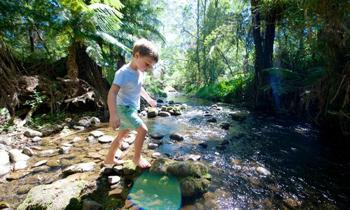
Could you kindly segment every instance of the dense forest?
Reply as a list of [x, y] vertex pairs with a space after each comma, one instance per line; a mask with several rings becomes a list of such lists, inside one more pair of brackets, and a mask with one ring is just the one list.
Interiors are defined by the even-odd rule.
[[[107, 96], [117, 70], [132, 59], [132, 44], [140, 38], [145, 38], [156, 44], [160, 53], [160, 60], [145, 78], [144, 88], [161, 104], [156, 111], [172, 111], [165, 116], [179, 116], [188, 105], [178, 103], [176, 107], [171, 106], [175, 101], [167, 101], [168, 92], [178, 92], [194, 101], [203, 99], [211, 104], [204, 108], [193, 106], [198, 110], [189, 113], [204, 113], [203, 117], [191, 116], [190, 125], [197, 123], [214, 133], [216, 128], [209, 123], [217, 123], [217, 118], [200, 118], [213, 116], [212, 110], [225, 112], [225, 106], [244, 107], [243, 116], [237, 116], [231, 112], [224, 117], [232, 116], [219, 127], [229, 131], [232, 138], [212, 147], [220, 152], [211, 152], [217, 155], [228, 149], [227, 155], [250, 150], [245, 147], [239, 151], [228, 150], [229, 145], [238, 149], [242, 140], [253, 141], [261, 138], [255, 120], [265, 123], [278, 119], [293, 120], [306, 123], [317, 130], [316, 140], [325, 139], [327, 149], [337, 145], [346, 149], [350, 135], [350, 0], [202, 0], [191, 1], [179, 0], [0, 0], [0, 157], [9, 156], [7, 151], [14, 147], [22, 149], [24, 128], [39, 130], [53, 142], [62, 139], [54, 135], [71, 129], [80, 130], [72, 122], [85, 115], [98, 117], [103, 123], [108, 121]], [[310, 195], [315, 201], [305, 201], [303, 197], [280, 193], [279, 197], [268, 193], [287, 189], [266, 190], [265, 197], [274, 197], [275, 201], [269, 202], [260, 197], [247, 201], [238, 195], [242, 209], [285, 209], [284, 205], [289, 209], [342, 209], [349, 200], [342, 195], [350, 191], [343, 183], [343, 178], [339, 178], [338, 188], [330, 191], [329, 201], [324, 201], [322, 196], [311, 190], [325, 187], [310, 185]], [[252, 155], [254, 163], [229, 157], [230, 173], [240, 167], [244, 171], [240, 177], [255, 187], [270, 186], [273, 181], [260, 183], [246, 175], [252, 167], [259, 176], [269, 177], [271, 173], [261, 163], [257, 152]], [[277, 139], [292, 138], [295, 133], [305, 134], [302, 138], [313, 138], [309, 127], [295, 126], [292, 134], [286, 133]], [[280, 149], [294, 140], [280, 145], [276, 150], [284, 152], [281, 156], [303, 150], [295, 146], [285, 149]], [[276, 125], [272, 122], [260, 129], [271, 129], [277, 137], [283, 125]], [[211, 147], [209, 134], [202, 132], [209, 136], [205, 143], [198, 143], [200, 149]], [[16, 208], [23, 199], [28, 190], [13, 201]], [[0, 161], [0, 177], [11, 170], [3, 169]], [[21, 141], [4, 143], [16, 135]], [[51, 168], [58, 169], [56, 162], [49, 162]], [[122, 207], [124, 203], [113, 200], [113, 204]], [[150, 128], [152, 139], [159, 138]], [[246, 119], [252, 120], [246, 128], [244, 123]], [[103, 197], [104, 208], [110, 204]], [[246, 129], [242, 134], [233, 128]], [[101, 158], [95, 150], [91, 156]], [[285, 127], [293, 127], [293, 122], [288, 122]], [[207, 174], [200, 174], [202, 178], [209, 179]], [[206, 159], [211, 164], [217, 163], [212, 159]], [[264, 141], [270, 137], [274, 138], [264, 133]], [[208, 125], [201, 124], [200, 119], [204, 120]], [[331, 158], [337, 156], [336, 152], [332, 152]], [[325, 180], [323, 176], [313, 180]], [[292, 182], [285, 185], [292, 186], [296, 183]], [[8, 197], [1, 195], [0, 201]], [[306, 162], [306, 168], [313, 164]], [[70, 139], [69, 144], [77, 143]], [[315, 151], [316, 156], [323, 152]], [[295, 160], [296, 165], [303, 161]], [[102, 196], [99, 190], [96, 195]], [[146, 107], [144, 111], [151, 111]]]
[[[96, 105], [105, 107], [106, 93], [115, 71], [130, 58], [130, 49], [135, 38], [144, 37], [159, 43], [162, 53], [161, 77], [150, 80], [149, 85], [154, 93], [159, 93], [163, 86], [171, 85], [180, 90], [213, 100], [232, 103], [243, 102], [256, 109], [277, 112], [292, 113], [312, 121], [321, 126], [349, 136], [349, 103], [350, 91], [349, 68], [349, 1], [288, 1], [284, 0], [268, 1], [212, 1], [206, 0], [189, 3], [176, 3], [181, 9], [181, 15], [172, 23], [172, 15], [161, 13], [169, 2], [155, 1], [54, 1], [36, 0], [30, 1], [1, 2], [1, 106], [7, 107], [13, 117], [35, 113], [39, 109], [48, 110], [52, 113], [64, 112], [70, 103], [83, 100], [94, 100]], [[27, 91], [21, 89], [23, 81], [28, 85]], [[171, 27], [177, 27], [177, 31], [168, 32]], [[173, 39], [167, 41], [165, 36]]]

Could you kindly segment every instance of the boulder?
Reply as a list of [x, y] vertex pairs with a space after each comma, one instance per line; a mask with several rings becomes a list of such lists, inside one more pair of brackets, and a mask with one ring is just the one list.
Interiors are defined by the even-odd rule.
[[86, 181], [68, 177], [68, 178], [57, 181], [51, 184], [46, 185], [42, 185], [36, 186], [31, 189], [27, 195], [26, 199], [18, 206], [17, 210], [36, 209], [53, 209], [57, 210], [70, 209], [75, 209], [77, 204], [79, 201], [81, 195], [87, 187], [88, 185]]
[[233, 120], [238, 121], [242, 121], [246, 119], [248, 117], [249, 113], [248, 111], [236, 111], [229, 113], [229, 114]]
[[173, 133], [170, 135], [170, 139], [178, 141], [183, 141], [184, 139], [184, 137], [177, 133]]
[[149, 108], [147, 111], [147, 117], [149, 118], [153, 118], [157, 116], [158, 114], [158, 110], [155, 108]]
[[83, 163], [77, 164], [70, 166], [65, 169], [64, 169], [62, 173], [65, 175], [68, 175], [76, 173], [86, 172], [93, 171], [95, 167], [96, 163], [94, 162], [89, 162], [87, 163]]

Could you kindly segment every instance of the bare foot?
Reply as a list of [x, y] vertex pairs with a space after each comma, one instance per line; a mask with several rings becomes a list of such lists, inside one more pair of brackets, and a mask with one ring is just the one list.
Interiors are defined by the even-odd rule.
[[109, 161], [105, 160], [104, 163], [106, 165], [120, 165], [124, 163], [126, 161], [119, 159], [114, 159], [113, 161]]
[[151, 167], [151, 165], [147, 160], [142, 157], [141, 156], [139, 160], [135, 160], [135, 158], [133, 161], [135, 164], [141, 168], [147, 168]]

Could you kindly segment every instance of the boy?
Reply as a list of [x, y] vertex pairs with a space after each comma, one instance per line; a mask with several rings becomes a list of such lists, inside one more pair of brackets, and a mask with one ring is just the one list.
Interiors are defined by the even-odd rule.
[[109, 91], [107, 100], [110, 117], [109, 122], [109, 126], [115, 129], [119, 127], [119, 132], [112, 144], [104, 162], [106, 164], [114, 164], [119, 162], [115, 160], [115, 152], [119, 147], [124, 137], [128, 134], [130, 130], [136, 130], [137, 134], [135, 140], [135, 151], [133, 161], [136, 165], [142, 168], [147, 168], [151, 166], [149, 162], [141, 156], [141, 151], [145, 136], [148, 131], [147, 127], [138, 116], [137, 111], [140, 105], [140, 95], [153, 107], [157, 105], [156, 101], [152, 99], [142, 86], [145, 72], [158, 62], [158, 53], [154, 45], [149, 41], [145, 39], [140, 39], [134, 43], [132, 60], [127, 64], [122, 67], [115, 73], [115, 77], [112, 85]]

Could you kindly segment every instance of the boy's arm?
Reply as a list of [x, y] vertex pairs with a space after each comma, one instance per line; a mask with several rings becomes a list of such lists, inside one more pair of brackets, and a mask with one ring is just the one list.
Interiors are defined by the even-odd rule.
[[154, 99], [152, 99], [142, 86], [141, 88], [141, 96], [147, 101], [150, 106], [151, 104], [151, 107], [156, 107], [157, 103]]
[[116, 113], [116, 97], [118, 93], [120, 88], [118, 85], [112, 84], [112, 85], [108, 93], [107, 103], [110, 117], [109, 122], [109, 126], [113, 128], [114, 129], [118, 128], [120, 124], [120, 121]]

